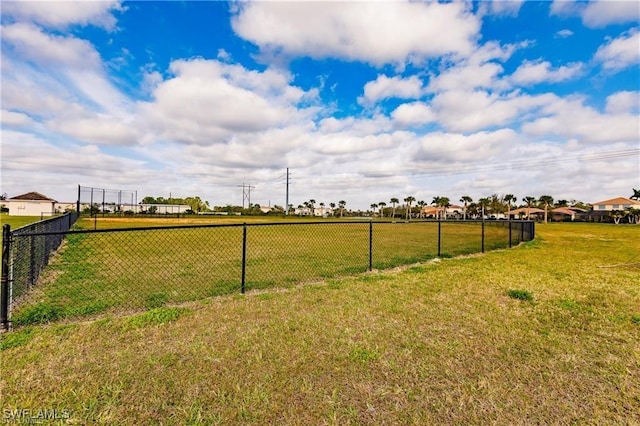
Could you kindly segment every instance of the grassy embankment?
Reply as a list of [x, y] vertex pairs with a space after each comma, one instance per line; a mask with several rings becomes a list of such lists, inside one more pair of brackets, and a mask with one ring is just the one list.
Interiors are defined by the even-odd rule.
[[[70, 235], [62, 250], [52, 261], [38, 283], [14, 310], [13, 319], [15, 326], [82, 315], [88, 315], [125, 309], [144, 309], [240, 291], [242, 256], [242, 226], [208, 228], [162, 229]], [[266, 225], [248, 227], [247, 234], [246, 288], [250, 290], [291, 286], [303, 282], [364, 272], [369, 269], [369, 222], [337, 224], [314, 224], [300, 220], [296, 225]], [[383, 269], [430, 259], [437, 255], [437, 223], [376, 223], [373, 227], [373, 268]], [[481, 247], [481, 229], [479, 224], [452, 222], [442, 224], [442, 257], [479, 252]], [[211, 223], [211, 220], [183, 219], [158, 220], [112, 219], [99, 222], [101, 227], [133, 227]], [[508, 230], [493, 223], [486, 226], [486, 250], [508, 246]], [[20, 276], [28, 277], [28, 264], [14, 266], [14, 294], [19, 294]], [[81, 220], [76, 227], [93, 228], [91, 220]], [[214, 223], [241, 225], [236, 221], [222, 220]]]
[[427, 263], [402, 270], [369, 274], [277, 291], [214, 298], [175, 307], [164, 307], [132, 316], [26, 328], [3, 336], [2, 409], [68, 409], [75, 423], [138, 424], [536, 424], [636, 424], [640, 422], [640, 227], [603, 225], [557, 224], [539, 227], [539, 240], [516, 249]]

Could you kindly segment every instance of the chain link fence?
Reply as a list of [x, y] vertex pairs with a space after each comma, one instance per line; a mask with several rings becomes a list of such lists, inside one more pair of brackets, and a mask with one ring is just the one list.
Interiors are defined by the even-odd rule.
[[502, 221], [480, 222], [464, 221], [368, 222], [294, 222], [239, 224], [220, 224], [96, 230], [68, 230], [76, 217], [68, 216], [64, 224], [44, 226], [44, 222], [11, 232], [5, 228], [3, 235], [3, 301], [6, 295], [2, 324], [7, 328], [10, 321], [17, 326], [105, 312], [140, 310], [214, 296], [267, 288], [284, 287], [311, 281], [343, 276], [414, 263], [437, 257], [450, 257], [512, 246], [534, 238], [534, 223], [526, 221]]

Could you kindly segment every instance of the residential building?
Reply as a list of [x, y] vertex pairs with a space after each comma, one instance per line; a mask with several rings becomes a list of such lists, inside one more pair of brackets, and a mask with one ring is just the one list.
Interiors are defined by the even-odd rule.
[[33, 216], [46, 217], [53, 216], [56, 212], [56, 200], [55, 200], [37, 192], [31, 192], [15, 196], [1, 202], [9, 209], [9, 215], [14, 216]]

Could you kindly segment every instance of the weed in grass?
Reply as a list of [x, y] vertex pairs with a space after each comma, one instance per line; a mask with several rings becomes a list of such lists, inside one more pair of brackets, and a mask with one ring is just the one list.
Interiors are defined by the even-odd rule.
[[358, 347], [353, 349], [350, 353], [349, 358], [353, 361], [357, 362], [366, 363], [373, 361], [379, 360], [379, 355], [376, 351]]
[[134, 328], [140, 328], [151, 325], [160, 325], [177, 320], [182, 313], [186, 310], [173, 307], [159, 307], [146, 312], [129, 318], [126, 322], [127, 326]]
[[631, 322], [635, 324], [640, 325], [640, 314], [633, 314], [631, 318]]
[[571, 310], [575, 310], [579, 308], [579, 303], [571, 299], [563, 299], [558, 302], [558, 306], [565, 309]]
[[164, 306], [168, 302], [169, 298], [167, 294], [163, 293], [155, 293], [148, 296], [147, 295], [146, 302], [146, 306], [149, 308], [156, 308]]
[[533, 294], [530, 292], [526, 290], [515, 289], [512, 289], [508, 290], [507, 295], [512, 298], [524, 301], [532, 301], [533, 299]]
[[30, 341], [35, 335], [35, 330], [31, 327], [26, 327], [14, 332], [7, 333], [0, 335], [0, 350], [3, 350], [23, 345]]
[[13, 315], [13, 321], [15, 325], [27, 325], [41, 323], [45, 323], [58, 320], [64, 318], [64, 313], [63, 309], [50, 303], [42, 302], [27, 308]]

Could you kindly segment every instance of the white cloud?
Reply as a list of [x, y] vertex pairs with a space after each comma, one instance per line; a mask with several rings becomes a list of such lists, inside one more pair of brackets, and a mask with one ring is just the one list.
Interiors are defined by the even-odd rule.
[[525, 61], [511, 76], [511, 80], [515, 83], [521, 85], [528, 85], [546, 82], [555, 83], [574, 78], [581, 73], [583, 66], [581, 63], [575, 63], [553, 69], [550, 62], [538, 60], [536, 61]]
[[600, 28], [612, 24], [617, 24], [631, 22], [636, 22], [640, 21], [640, 6], [636, 0], [622, 1], [597, 0], [588, 2], [582, 12], [583, 23], [588, 27], [593, 28]]
[[[71, 36], [48, 34], [41, 29], [30, 24], [21, 24], [2, 26], [3, 34], [2, 40], [3, 48], [3, 79], [9, 89], [9, 97], [2, 93], [3, 101], [8, 100], [10, 104], [3, 104], [10, 109], [12, 104], [23, 104], [30, 99], [33, 106], [33, 111], [44, 111], [55, 114], [68, 114], [70, 110], [65, 104], [82, 104], [87, 107], [101, 109], [111, 114], [118, 114], [129, 107], [129, 100], [117, 90], [109, 80], [99, 54], [91, 43]], [[37, 105], [46, 100], [43, 105]], [[48, 102], [50, 108], [45, 107]]]
[[41, 66], [60, 66], [84, 69], [99, 67], [100, 59], [98, 54], [89, 42], [70, 36], [47, 34], [34, 25], [22, 23], [15, 24], [2, 26], [2, 38], [3, 44], [7, 43], [12, 48], [16, 55], [27, 61], [35, 62]]
[[206, 145], [229, 140], [238, 134], [257, 132], [306, 121], [310, 112], [298, 108], [299, 103], [313, 100], [314, 93], [304, 91], [289, 84], [290, 76], [279, 71], [267, 69], [263, 72], [251, 71], [237, 65], [224, 64], [214, 60], [195, 59], [188, 61], [181, 60], [173, 62], [170, 67], [174, 76], [157, 85], [153, 93], [153, 101], [139, 104], [139, 108], [149, 126], [165, 140]]
[[562, 38], [566, 38], [571, 37], [574, 33], [574, 32], [568, 29], [564, 29], [559, 31], [556, 33], [556, 36]]
[[492, 41], [484, 44], [467, 57], [461, 58], [453, 65], [437, 73], [432, 73], [427, 90], [431, 92], [437, 92], [449, 90], [473, 90], [479, 88], [492, 88], [502, 90], [507, 87], [500, 79], [500, 75], [503, 71], [503, 67], [498, 63], [509, 59], [516, 50], [526, 48], [532, 42], [526, 41], [515, 44], [500, 45], [496, 42]]
[[581, 17], [583, 24], [590, 28], [601, 28], [613, 24], [620, 24], [640, 21], [640, 8], [636, 0], [620, 0], [616, 1], [604, 0], [593, 0], [588, 2], [584, 2], [561, 0], [554, 0], [550, 8], [550, 14], [565, 17], [572, 17], [577, 16]]
[[431, 104], [442, 126], [448, 130], [459, 132], [472, 132], [496, 126], [504, 126], [517, 119], [522, 120], [530, 111], [548, 104], [556, 97], [548, 94], [535, 96], [521, 95], [516, 92], [503, 96], [488, 93], [484, 91], [477, 90], [475, 91], [450, 91], [436, 95]]
[[46, 123], [47, 128], [60, 134], [72, 136], [78, 140], [92, 144], [107, 145], [134, 145], [138, 144], [140, 138], [138, 133], [132, 125], [116, 118], [101, 116], [87, 118], [75, 118], [71, 120], [58, 119], [50, 121]]
[[412, 99], [419, 98], [422, 94], [422, 82], [417, 76], [413, 76], [406, 78], [395, 76], [390, 78], [384, 75], [379, 75], [376, 80], [366, 83], [364, 87], [364, 95], [358, 99], [359, 103], [364, 104], [374, 103], [380, 100], [389, 98]]
[[524, 2], [524, 0], [494, 0], [490, 2], [490, 13], [495, 15], [506, 16], [514, 17], [518, 15], [520, 9]]
[[236, 5], [237, 9], [232, 21], [232, 27], [239, 36], [258, 45], [263, 52], [318, 58], [334, 57], [355, 61], [363, 61], [379, 66], [389, 63], [401, 64], [454, 53], [466, 55], [471, 53], [480, 27], [479, 19], [471, 13], [469, 6], [463, 3], [375, 2], [322, 3], [294, 2], [255, 2]]
[[429, 162], [481, 162], [507, 150], [511, 146], [519, 139], [518, 135], [511, 129], [500, 129], [500, 130], [489, 132], [480, 132], [469, 135], [465, 135], [456, 133], [450, 133], [436, 132], [428, 134], [420, 138], [420, 148], [416, 155], [415, 160]]
[[633, 66], [637, 66], [640, 62], [640, 32], [637, 30], [633, 30], [623, 34], [618, 38], [610, 40], [605, 44], [601, 45], [594, 56], [594, 60], [601, 63], [605, 70], [616, 71]]
[[2, 14], [17, 20], [36, 23], [47, 27], [62, 28], [75, 24], [80, 25], [94, 25], [110, 30], [115, 28], [116, 20], [112, 14], [113, 11], [123, 11], [119, 1], [112, 1], [103, 0], [99, 1], [79, 1], [75, 2], [61, 1], [7, 1], [2, 3]]
[[10, 111], [3, 109], [0, 113], [1, 122], [3, 127], [7, 126], [10, 127], [25, 127], [34, 125], [34, 121], [27, 115], [23, 113], [16, 112]]
[[616, 114], [633, 113], [637, 114], [640, 113], [640, 91], [621, 91], [607, 97], [606, 102], [606, 112], [610, 114]]
[[557, 135], [569, 139], [575, 138], [584, 143], [606, 143], [611, 144], [619, 142], [637, 142], [640, 138], [640, 132], [639, 117], [630, 113], [601, 114], [592, 108], [584, 105], [584, 99], [579, 98], [575, 99], [558, 99], [541, 110], [541, 117], [523, 125], [522, 129], [527, 133], [538, 136], [545, 135]]
[[429, 105], [423, 102], [414, 102], [410, 103], [406, 103], [399, 106], [391, 113], [394, 123], [397, 123], [400, 127], [404, 127], [416, 125], [424, 125], [435, 121], [436, 117]]

